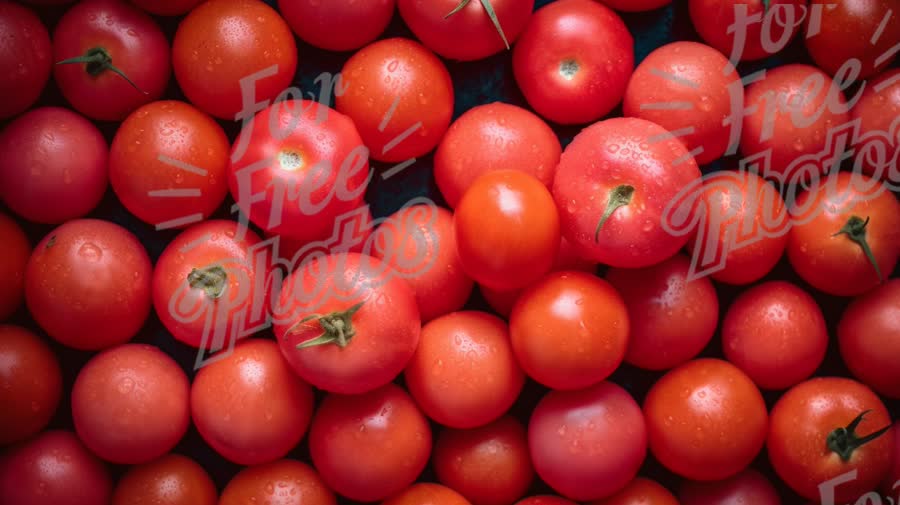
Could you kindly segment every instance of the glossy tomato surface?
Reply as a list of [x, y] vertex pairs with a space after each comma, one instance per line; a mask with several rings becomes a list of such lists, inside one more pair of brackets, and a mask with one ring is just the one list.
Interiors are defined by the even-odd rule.
[[62, 397], [63, 380], [59, 360], [48, 345], [38, 336], [27, 329], [15, 325], [1, 324], [0, 329], [0, 401], [7, 409], [0, 421], [0, 444], [9, 444], [23, 440], [36, 434], [46, 427], [55, 413]]
[[195, 461], [179, 454], [171, 453], [153, 461], [133, 467], [120, 478], [113, 493], [112, 505], [149, 505], [163, 503], [167, 505], [216, 505], [218, 496], [214, 483], [206, 471]]
[[42, 21], [32, 10], [12, 2], [0, 3], [0, 32], [3, 42], [0, 46], [0, 71], [5, 77], [0, 85], [0, 93], [4, 98], [0, 108], [0, 118], [9, 118], [27, 110], [37, 101], [51, 74], [52, 47], [49, 33]]
[[22, 304], [24, 300], [24, 279], [26, 266], [31, 253], [31, 243], [20, 226], [12, 217], [5, 214], [0, 214], [0, 240], [4, 245], [2, 255], [0, 255], [0, 277], [4, 280], [0, 288], [0, 320], [4, 320], [12, 315]]
[[268, 463], [245, 468], [230, 480], [221, 495], [218, 505], [243, 505], [249, 503], [270, 503], [274, 505], [333, 505], [337, 503], [334, 493], [326, 486], [319, 475], [310, 465], [291, 459], [282, 459]]

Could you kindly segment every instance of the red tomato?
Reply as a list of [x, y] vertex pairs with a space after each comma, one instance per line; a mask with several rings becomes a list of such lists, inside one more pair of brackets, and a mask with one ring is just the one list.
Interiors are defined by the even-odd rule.
[[465, 193], [455, 212], [454, 225], [457, 250], [465, 272], [478, 283], [497, 290], [512, 290], [522, 288], [537, 280], [550, 270], [560, 245], [560, 230], [558, 214], [549, 190], [534, 176], [515, 170], [500, 170], [486, 173], [478, 178]]
[[165, 100], [145, 105], [131, 114], [120, 126], [111, 145], [109, 165], [111, 187], [127, 210], [143, 221], [162, 229], [179, 226], [186, 219], [196, 221], [207, 218], [220, 207], [228, 192], [225, 175], [231, 146], [223, 129], [210, 117], [185, 102]]
[[305, 463], [295, 460], [283, 459], [269, 463], [246, 468], [237, 473], [224, 489], [218, 505], [246, 505], [252, 503], [279, 505], [336, 505], [335, 495], [324, 483], [316, 471]]
[[432, 446], [431, 430], [427, 421], [410, 396], [397, 385], [389, 384], [361, 395], [350, 396], [331, 394], [326, 397], [317, 410], [310, 429], [309, 446], [313, 463], [330, 489], [345, 497], [356, 501], [371, 502], [382, 500], [401, 491], [413, 483], [426, 466]]
[[191, 391], [191, 407], [193, 421], [204, 440], [225, 459], [241, 465], [255, 465], [273, 461], [283, 457], [300, 442], [308, 428], [313, 409], [313, 392], [309, 385], [293, 374], [273, 341], [260, 339], [246, 339], [236, 345], [231, 353], [203, 367], [194, 378]]
[[0, 241], [3, 245], [2, 256], [0, 256], [0, 278], [3, 282], [0, 286], [0, 321], [7, 319], [15, 313], [22, 304], [24, 297], [24, 278], [26, 266], [31, 253], [31, 246], [30, 241], [16, 221], [4, 213], [0, 213]]
[[613, 11], [595, 0], [558, 0], [537, 10], [523, 32], [513, 51], [513, 68], [516, 81], [528, 103], [538, 114], [551, 121], [562, 124], [583, 124], [598, 120], [610, 112], [621, 102], [634, 67], [633, 39], [622, 19]]
[[85, 448], [74, 434], [69, 432], [52, 430], [44, 432], [9, 450], [0, 461], [0, 492], [5, 504], [26, 505], [93, 505], [109, 503], [112, 490], [112, 483], [107, 467]]
[[56, 356], [43, 340], [27, 329], [11, 325], [0, 325], [0, 402], [4, 407], [5, 413], [0, 419], [0, 444], [5, 445], [31, 437], [46, 427], [55, 413], [62, 395], [62, 378], [60, 365]]
[[373, 159], [385, 162], [400, 162], [427, 154], [435, 148], [449, 127], [454, 107], [454, 92], [450, 74], [441, 60], [417, 42], [402, 38], [392, 38], [374, 42], [355, 53], [344, 65], [341, 74], [345, 80], [343, 92], [335, 97], [336, 109], [353, 120]]
[[360, 394], [382, 386], [394, 380], [403, 370], [412, 357], [420, 340], [421, 323], [414, 292], [407, 282], [390, 272], [387, 264], [370, 256], [353, 253], [338, 253], [312, 258], [283, 283], [279, 299], [273, 308], [274, 331], [283, 353], [295, 373], [319, 389], [342, 394]]
[[163, 16], [179, 16], [187, 13], [202, 2], [204, 0], [130, 0], [131, 3], [152, 14]]
[[362, 2], [354, 0], [333, 0], [326, 2], [314, 0], [278, 0], [278, 9], [297, 36], [312, 46], [332, 51], [348, 51], [360, 48], [376, 40], [385, 30], [390, 22], [395, 10], [396, 0], [377, 0]]
[[[734, 56], [740, 61], [760, 60], [778, 52], [790, 42], [800, 30], [804, 17], [808, 14], [806, 7], [807, 0], [688, 0], [690, 17], [695, 29], [704, 41], [721, 52], [730, 59]], [[728, 30], [740, 20], [747, 20], [739, 25], [747, 27], [737, 32]], [[744, 34], [736, 39], [736, 33]]]
[[603, 0], [604, 4], [614, 9], [625, 12], [641, 12], [653, 10], [661, 8], [670, 4], [673, 0]]
[[383, 505], [420, 505], [424, 504], [443, 505], [471, 505], [469, 501], [452, 489], [441, 485], [430, 483], [416, 483], [403, 491], [382, 502]]
[[896, 52], [895, 46], [900, 43], [900, 19], [896, 11], [898, 6], [895, 0], [847, 0], [835, 3], [823, 0], [811, 0], [810, 8], [819, 10], [820, 14], [816, 20], [816, 30], [812, 29], [813, 18], [807, 16], [806, 25], [807, 36], [805, 40], [806, 48], [817, 66], [833, 76], [847, 62], [853, 61], [860, 69], [858, 79], [865, 79], [888, 67], [893, 60]]
[[647, 449], [647, 433], [639, 405], [624, 389], [610, 382], [602, 382], [584, 389], [573, 391], [551, 391], [542, 398], [533, 411], [528, 428], [530, 450], [537, 474], [554, 490], [567, 498], [583, 502], [609, 497], [624, 488], [636, 475], [645, 458]]
[[900, 421], [896, 421], [893, 428], [894, 438], [893, 465], [881, 487], [883, 493], [888, 496], [895, 497], [894, 503], [897, 503], [897, 499], [900, 499], [900, 494], [897, 493], [900, 491]]
[[721, 481], [709, 482], [701, 482], [683, 481], [679, 491], [679, 498], [684, 505], [725, 505], [733, 503], [740, 504], [767, 505], [781, 505], [781, 500], [775, 488], [763, 475], [752, 469], [748, 469], [732, 477]]
[[26, 304], [35, 321], [55, 340], [69, 347], [82, 350], [100, 350], [127, 342], [141, 329], [151, 310], [151, 286], [152, 264], [142, 245], [132, 233], [112, 222], [92, 219], [82, 219], [67, 222], [55, 229], [39, 242], [26, 267], [25, 280]]
[[54, 29], [53, 40], [54, 78], [64, 96], [74, 109], [95, 120], [114, 121], [122, 120], [135, 109], [160, 97], [166, 89], [171, 73], [170, 48], [164, 33], [149, 15], [121, 0], [85, 0], [76, 4], [64, 14]]
[[900, 398], [900, 370], [894, 365], [900, 361], [900, 279], [893, 279], [854, 300], [846, 309], [837, 328], [837, 333], [842, 359], [855, 377], [882, 395], [892, 398]]
[[662, 226], [664, 210], [682, 189], [701, 177], [697, 164], [682, 144], [675, 138], [666, 138], [667, 130], [649, 121], [633, 118], [614, 118], [597, 123], [581, 131], [563, 152], [553, 185], [553, 193], [560, 215], [563, 235], [569, 240], [583, 258], [615, 267], [638, 268], [654, 265], [676, 254], [688, 241], [688, 236], [672, 236]]
[[698, 355], [710, 342], [718, 325], [719, 305], [716, 291], [711, 281], [705, 277], [687, 281], [691, 261], [679, 254], [659, 264], [645, 269], [610, 269], [605, 277], [622, 297], [629, 314], [629, 330], [628, 345], [624, 361], [640, 368], [651, 370], [666, 370], [681, 364]]
[[343, 252], [352, 252], [363, 253], [367, 246], [372, 249], [372, 237], [376, 224], [369, 207], [365, 202], [350, 214], [344, 214], [337, 217], [343, 222], [340, 228], [336, 220], [334, 229], [337, 233], [326, 239], [327, 244], [313, 242], [313, 243], [265, 231], [266, 240], [272, 239], [273, 254], [289, 264], [292, 270], [301, 265], [315, 254], [322, 250], [322, 245], [326, 245], [325, 250], [330, 253]]
[[877, 150], [880, 143], [876, 141], [864, 141], [857, 147], [856, 164], [867, 174], [883, 180], [889, 180], [892, 160], [897, 163], [897, 151], [900, 146], [900, 123], [897, 119], [900, 115], [900, 69], [892, 69], [885, 72], [867, 81], [859, 100], [851, 111], [851, 118], [860, 122], [860, 131], [862, 135], [883, 135], [889, 140], [882, 153]]
[[217, 505], [217, 491], [214, 483], [203, 467], [193, 460], [177, 454], [169, 454], [154, 461], [131, 468], [123, 475], [116, 486], [112, 499], [112, 505], [153, 505], [157, 504], [174, 505]]
[[603, 500], [593, 502], [588, 505], [680, 505], [678, 501], [666, 488], [654, 481], [641, 477], [637, 477], [623, 489], [615, 495]]
[[547, 495], [541, 495], [539, 496], [532, 496], [519, 501], [514, 505], [575, 505], [575, 503], [573, 502], [557, 496]]
[[[211, 0], [197, 5], [179, 24], [172, 46], [172, 62], [177, 83], [189, 101], [203, 111], [215, 117], [226, 120], [249, 119], [258, 108], [257, 102], [267, 103], [288, 88], [294, 78], [297, 65], [297, 50], [293, 34], [287, 24], [275, 10], [260, 0]], [[245, 93], [253, 103], [243, 103]]]
[[39, 17], [31, 10], [11, 2], [3, 2], [0, 6], [0, 46], [0, 72], [4, 77], [0, 85], [0, 96], [4, 96], [0, 108], [0, 119], [5, 119], [19, 114], [30, 108], [39, 98], [50, 76], [52, 63], [50, 58], [52, 49], [49, 33]]
[[553, 130], [535, 114], [521, 107], [498, 102], [470, 108], [453, 122], [437, 149], [434, 159], [434, 175], [437, 186], [450, 207], [455, 208], [465, 192], [479, 176], [490, 171], [505, 170], [520, 170], [535, 176], [547, 187], [551, 187], [561, 152], [560, 142]]
[[87, 215], [99, 204], [107, 188], [108, 168], [108, 145], [99, 129], [82, 116], [66, 109], [54, 107], [41, 107], [30, 111], [16, 118], [0, 132], [0, 198], [13, 212], [30, 221], [49, 224], [57, 224]]
[[[767, 445], [768, 456], [777, 474], [787, 485], [804, 498], [825, 500], [832, 498], [828, 503], [846, 503], [877, 487], [886, 476], [892, 462], [894, 435], [890, 430], [890, 415], [878, 396], [865, 386], [850, 379], [834, 377], [817, 377], [793, 387], [781, 397], [772, 409]], [[849, 479], [846, 472], [856, 471], [855, 478]]]
[[399, 13], [416, 37], [427, 47], [442, 57], [452, 60], [470, 61], [481, 60], [510, 48], [525, 28], [534, 8], [534, 0], [492, 0], [488, 2], [481, 1], [440, 0], [429, 2], [423, 2], [415, 0], [398, 0]]
[[650, 450], [666, 468], [685, 478], [706, 481], [721, 480], [737, 474], [751, 463], [763, 447], [766, 438], [767, 410], [762, 395], [750, 378], [735, 366], [725, 361], [707, 358], [690, 361], [670, 371], [652, 386], [645, 399], [643, 409], [647, 424]]
[[821, 291], [838, 296], [856, 296], [876, 287], [894, 270], [900, 256], [900, 204], [892, 193], [883, 190], [878, 182], [860, 174], [840, 172], [834, 182], [811, 188], [798, 196], [791, 210], [796, 222], [788, 235], [787, 256], [795, 271], [807, 282]]
[[483, 312], [465, 311], [447, 314], [424, 325], [418, 346], [405, 371], [404, 378], [409, 392], [426, 415], [441, 425], [453, 428], [473, 428], [490, 423], [506, 413], [519, 396], [525, 381], [525, 376], [511, 349], [507, 324], [498, 317]]

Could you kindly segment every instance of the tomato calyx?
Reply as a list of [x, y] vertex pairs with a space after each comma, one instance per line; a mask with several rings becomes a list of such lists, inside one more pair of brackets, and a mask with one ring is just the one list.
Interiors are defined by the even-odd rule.
[[883, 277], [876, 259], [867, 241], [866, 234], [866, 228], [870, 220], [868, 217], [864, 220], [857, 216], [851, 216], [842, 229], [832, 236], [838, 236], [844, 234], [852, 241], [861, 247], [868, 260], [872, 265], [878, 277], [879, 283], [883, 283]]
[[111, 71], [118, 75], [127, 81], [130, 85], [143, 94], [147, 95], [150, 94], [139, 87], [120, 69], [113, 64], [112, 58], [108, 52], [103, 47], [94, 47], [86, 51], [84, 55], [60, 61], [56, 63], [57, 65], [66, 64], [85, 64], [85, 70], [91, 77], [96, 77], [107, 71]]
[[763, 12], [764, 14], [768, 13], [770, 6], [771, 0], [762, 0], [763, 10], [764, 8]]
[[219, 299], [224, 292], [227, 285], [228, 276], [226, 270], [222, 267], [218, 265], [213, 265], [202, 269], [192, 269], [187, 277], [190, 287], [196, 289], [202, 289], [210, 299]]
[[[504, 43], [507, 50], [510, 50], [510, 45], [501, 26], [498, 18], [490, 0], [480, 0], [481, 4]], [[467, 6], [471, 0], [461, 0], [459, 4], [450, 12], [443, 19], [447, 19], [455, 14]]]
[[288, 335], [295, 333], [301, 326], [313, 320], [317, 321], [324, 332], [315, 338], [301, 343], [296, 346], [297, 350], [322, 345], [335, 344], [342, 348], [346, 347], [355, 335], [355, 330], [352, 324], [352, 316], [363, 306], [364, 302], [360, 302], [344, 311], [337, 311], [324, 315], [314, 314], [304, 318], [286, 331]]
[[837, 454], [841, 458], [843, 462], [848, 462], [855, 450], [872, 441], [880, 437], [892, 428], [891, 425], [863, 437], [859, 437], [856, 432], [857, 428], [866, 415], [872, 411], [866, 410], [861, 413], [845, 427], [840, 427], [831, 432], [826, 439], [826, 444], [829, 450]]
[[50, 248], [54, 246], [57, 239], [57, 235], [54, 235], [50, 237], [45, 246], [45, 250]]
[[630, 203], [633, 197], [635, 189], [632, 185], [619, 185], [611, 190], [609, 194], [609, 199], [605, 211], [597, 225], [595, 232], [595, 242], [599, 242], [599, 237], [602, 227], [617, 209]]

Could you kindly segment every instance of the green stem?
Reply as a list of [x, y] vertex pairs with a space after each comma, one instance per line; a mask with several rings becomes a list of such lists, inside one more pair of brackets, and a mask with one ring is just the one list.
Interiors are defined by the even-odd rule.
[[770, 6], [771, 0], [762, 0], [763, 8], [764, 6], [764, 11], [763, 13], [764, 15], [768, 13]]
[[614, 188], [610, 191], [609, 198], [605, 211], [597, 225], [595, 232], [595, 242], [599, 242], [600, 231], [606, 222], [618, 208], [628, 205], [632, 200], [635, 190], [634, 186], [626, 185], [621, 185]]
[[845, 462], [849, 461], [854, 451], [857, 449], [881, 436], [891, 429], [890, 425], [882, 429], [860, 438], [856, 433], [856, 430], [863, 419], [870, 411], [868, 410], [861, 413], [846, 427], [840, 427], [831, 432], [826, 439], [826, 444], [829, 450], [833, 451]]
[[104, 48], [98, 47], [87, 50], [84, 55], [64, 60], [56, 63], [57, 65], [66, 64], [85, 64], [85, 69], [90, 76], [96, 77], [106, 71], [111, 71], [120, 76], [138, 91], [146, 95], [150, 94], [139, 87], [120, 69], [113, 65], [112, 58]]
[[227, 285], [228, 276], [226, 270], [217, 264], [209, 267], [201, 269], [192, 269], [187, 278], [190, 286], [195, 289], [202, 289], [210, 299], [217, 299], [221, 297], [224, 292]]
[[857, 216], [851, 216], [841, 230], [833, 236], [838, 236], [844, 233], [851, 240], [861, 247], [868, 260], [872, 265], [878, 278], [879, 283], [883, 282], [883, 277], [877, 261], [867, 241], [866, 232], [866, 228], [869, 222], [868, 216], [865, 220]]
[[[483, 7], [489, 18], [502, 39], [507, 50], [510, 50], [510, 45], [501, 26], [498, 18], [490, 0], [480, 0]], [[470, 0], [461, 0], [459, 4], [443, 18], [446, 19], [452, 16], [464, 8], [469, 4]]]
[[352, 324], [352, 316], [363, 306], [364, 302], [361, 302], [344, 311], [336, 311], [323, 316], [316, 314], [304, 318], [286, 331], [288, 335], [296, 333], [300, 327], [313, 320], [317, 321], [323, 332], [315, 338], [308, 340], [297, 345], [296, 349], [303, 349], [316, 346], [335, 344], [341, 348], [345, 348], [356, 334]]

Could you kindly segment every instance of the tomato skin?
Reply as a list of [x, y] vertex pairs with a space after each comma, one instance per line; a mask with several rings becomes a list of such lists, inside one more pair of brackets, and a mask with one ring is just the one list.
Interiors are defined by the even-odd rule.
[[[573, 391], [551, 391], [543, 397], [533, 411], [528, 428], [530, 450], [536, 472], [554, 490], [567, 498], [581, 502], [602, 499], [614, 494], [626, 486], [636, 475], [645, 458], [647, 449], [647, 432], [639, 405], [624, 389], [610, 382], [602, 382], [584, 389]], [[607, 450], [597, 451], [597, 444], [603, 444]]]
[[900, 279], [893, 279], [852, 301], [844, 312], [837, 328], [837, 334], [842, 359], [854, 376], [883, 396], [900, 399], [900, 375], [894, 365], [900, 357]]
[[32, 332], [22, 327], [4, 324], [0, 326], [0, 402], [6, 411], [0, 419], [0, 444], [6, 445], [26, 439], [37, 433], [46, 427], [57, 410], [62, 394], [62, 373], [58, 359], [48, 345]]
[[0, 73], [5, 76], [0, 85], [0, 96], [4, 97], [0, 107], [0, 120], [13, 117], [29, 109], [39, 98], [50, 76], [52, 63], [50, 58], [52, 50], [51, 40], [47, 29], [36, 14], [31, 10], [12, 2], [3, 2], [0, 6], [0, 38], [3, 42], [0, 46]]
[[513, 69], [516, 81], [530, 106], [542, 117], [559, 124], [583, 124], [598, 120], [610, 112], [621, 102], [634, 67], [633, 38], [622, 20], [613, 10], [594, 0], [559, 0], [536, 10], [513, 50]]
[[313, 463], [330, 489], [347, 498], [363, 502], [380, 501], [399, 492], [412, 484], [427, 465], [432, 446], [431, 430], [427, 421], [410, 396], [397, 385], [391, 383], [361, 395], [350, 396], [329, 394], [320, 405], [313, 419], [309, 436], [309, 446]]
[[672, 0], [603, 0], [604, 4], [616, 10], [624, 12], [642, 12], [649, 11], [661, 8], [672, 3]]
[[187, 13], [202, 2], [204, 0], [130, 0], [130, 2], [149, 13], [161, 16], [179, 16]]
[[[851, 119], [860, 121], [860, 131], [862, 135], [879, 133], [886, 136], [890, 139], [883, 160], [873, 153], [868, 153], [862, 146], [858, 146], [856, 162], [862, 169], [864, 173], [874, 176], [879, 173], [879, 179], [888, 180], [890, 176], [890, 159], [900, 145], [900, 125], [896, 122], [900, 114], [900, 80], [896, 80], [900, 73], [900, 69], [889, 69], [867, 81], [859, 100], [851, 111]], [[886, 82], [894, 80], [893, 84], [885, 86]]]
[[[747, 17], [764, 16], [764, 0], [688, 0], [690, 17], [696, 30], [704, 41], [730, 58], [735, 44], [735, 32], [729, 33], [728, 28], [736, 23], [736, 4], [746, 5]], [[771, 41], [778, 41], [784, 38], [793, 39], [800, 30], [800, 17], [804, 12], [808, 0], [770, 0], [768, 16], [785, 16], [788, 12], [793, 13], [794, 26], [790, 29], [790, 34], [785, 37], [785, 28], [776, 22], [771, 23]], [[740, 61], [750, 61], [763, 59], [773, 54], [764, 48], [762, 41], [763, 21], [757, 21], [747, 24], [746, 39], [742, 50], [739, 55]]]
[[14, 219], [4, 213], [0, 213], [0, 243], [4, 244], [0, 261], [0, 279], [4, 280], [0, 288], [0, 321], [5, 320], [16, 312], [24, 300], [24, 278], [26, 266], [31, 253], [31, 244], [24, 232]]
[[[343, 228], [335, 239], [329, 242], [326, 251], [330, 253], [341, 252], [349, 252], [364, 253], [367, 247], [372, 248], [372, 235], [375, 230], [374, 218], [368, 205], [364, 204], [365, 209], [361, 212], [359, 208], [351, 214], [339, 216], [347, 219], [343, 224], [352, 228], [353, 233], [345, 233]], [[266, 241], [272, 239], [273, 254], [290, 264], [292, 270], [303, 264], [316, 253], [322, 249], [308, 242], [270, 232], [264, 232]]]
[[99, 204], [107, 187], [108, 169], [108, 145], [99, 129], [82, 116], [69, 110], [56, 107], [39, 107], [16, 118], [0, 132], [0, 199], [16, 214], [30, 221], [47, 224], [57, 224], [87, 215]]
[[633, 480], [623, 489], [616, 494], [603, 500], [592, 502], [588, 505], [680, 505], [678, 500], [666, 488], [654, 481], [642, 477], [638, 477]]
[[243, 505], [256, 502], [275, 505], [336, 505], [336, 499], [332, 491], [328, 489], [316, 471], [306, 463], [289, 459], [282, 459], [269, 463], [245, 468], [234, 476], [223, 491], [218, 505]]
[[121, 478], [115, 488], [112, 498], [112, 505], [153, 505], [163, 503], [167, 505], [217, 505], [217, 491], [214, 483], [203, 467], [193, 460], [177, 454], [169, 454], [155, 460], [129, 469]]
[[897, 493], [900, 488], [900, 421], [895, 421], [893, 428], [894, 438], [893, 461], [893, 465], [881, 487], [882, 492], [887, 496], [891, 496], [895, 498], [895, 502], [899, 495]]
[[278, 0], [278, 8], [281, 14], [297, 36], [312, 46], [331, 51], [348, 51], [358, 49], [374, 41], [384, 32], [391, 20], [396, 4], [396, 0], [378, 0], [360, 3], [352, 0], [342, 0], [323, 3], [312, 0]]
[[519, 501], [514, 505], [576, 505], [571, 501], [558, 496], [548, 495], [542, 495], [538, 496], [532, 496]]
[[420, 505], [424, 503], [446, 505], [471, 505], [470, 502], [457, 492], [448, 487], [432, 483], [416, 483], [403, 491], [382, 502], [382, 505]]
[[731, 503], [744, 503], [756, 505], [781, 505], [781, 500], [775, 488], [765, 477], [755, 470], [749, 469], [722, 481], [708, 482], [701, 482], [683, 481], [679, 491], [679, 498], [682, 503], [689, 505], [721, 505]]
[[667, 373], [652, 386], [645, 399], [643, 410], [646, 419], [650, 450], [663, 465], [676, 474], [692, 480], [709, 481], [721, 480], [733, 476], [748, 466], [761, 450], [766, 440], [767, 410], [762, 395], [750, 378], [735, 366], [723, 360], [703, 358], [687, 362]]
[[193, 381], [191, 392], [191, 408], [193, 421], [204, 440], [225, 459], [241, 465], [263, 464], [283, 457], [306, 435], [313, 409], [313, 393], [310, 386], [294, 375], [280, 353], [275, 342], [253, 338], [238, 342], [231, 354], [200, 369]]

